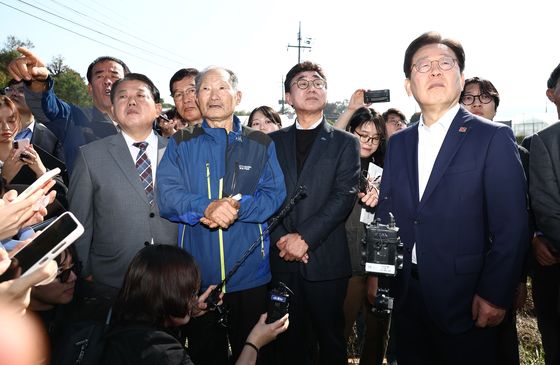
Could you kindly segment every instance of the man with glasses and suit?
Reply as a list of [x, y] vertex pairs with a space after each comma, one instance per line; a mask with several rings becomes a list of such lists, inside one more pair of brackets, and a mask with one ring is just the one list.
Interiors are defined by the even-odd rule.
[[404, 247], [404, 266], [395, 281], [397, 357], [398, 365], [419, 364], [495, 364], [496, 328], [513, 302], [514, 293], [518, 283], [528, 242], [528, 222], [526, 200], [526, 182], [513, 134], [510, 128], [475, 116], [459, 105], [459, 98], [464, 85], [465, 54], [460, 42], [443, 38], [438, 33], [428, 32], [415, 39], [407, 48], [404, 61], [405, 85], [408, 94], [414, 96], [422, 112], [419, 122], [394, 135], [386, 153], [377, 217], [387, 224], [390, 212], [394, 215]]

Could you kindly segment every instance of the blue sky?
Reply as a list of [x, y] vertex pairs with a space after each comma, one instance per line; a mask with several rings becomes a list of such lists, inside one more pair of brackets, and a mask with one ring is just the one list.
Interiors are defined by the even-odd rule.
[[[465, 77], [479, 76], [490, 79], [500, 91], [501, 101], [496, 120], [528, 118], [535, 115], [550, 121], [556, 120], [556, 107], [545, 98], [546, 81], [552, 69], [560, 62], [560, 48], [557, 44], [560, 1], [535, 0], [518, 5], [490, 0], [452, 1], [370, 1], [286, 0], [282, 1], [168, 0], [153, 1], [135, 0], [0, 0], [0, 42], [8, 35], [31, 40], [36, 46], [34, 50], [46, 61], [60, 54], [71, 67], [83, 74], [92, 60], [101, 55], [112, 55], [123, 59], [133, 71], [143, 73], [152, 78], [169, 103], [168, 79], [181, 67], [203, 68], [210, 65], [218, 65], [230, 68], [238, 74], [243, 98], [239, 109], [249, 110], [263, 104], [277, 108], [281, 93], [281, 79], [297, 60], [297, 50], [286, 46], [297, 42], [298, 22], [302, 21], [302, 37], [312, 37], [312, 50], [303, 52], [302, 57], [319, 63], [324, 67], [329, 83], [329, 101], [348, 99], [356, 88], [376, 89], [391, 88], [392, 103], [373, 105], [381, 112], [390, 107], [397, 107], [409, 115], [418, 109], [414, 100], [406, 95], [403, 85], [402, 63], [404, 51], [411, 40], [427, 30], [435, 30], [462, 41], [466, 54]], [[2, 2], [106, 44], [99, 44], [12, 9]], [[38, 7], [95, 30], [88, 30], [41, 11]]]

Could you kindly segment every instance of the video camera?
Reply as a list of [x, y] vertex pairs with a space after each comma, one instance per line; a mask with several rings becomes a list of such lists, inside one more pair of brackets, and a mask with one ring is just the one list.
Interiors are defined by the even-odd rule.
[[[362, 263], [364, 266], [365, 272], [384, 276], [396, 276], [398, 270], [402, 269], [403, 265], [403, 245], [398, 234], [399, 229], [395, 224], [395, 219], [391, 213], [389, 225], [380, 224], [379, 218], [366, 227], [366, 232], [365, 236], [362, 240]], [[379, 288], [372, 310], [390, 313], [393, 307], [393, 299], [390, 295], [390, 289]]]

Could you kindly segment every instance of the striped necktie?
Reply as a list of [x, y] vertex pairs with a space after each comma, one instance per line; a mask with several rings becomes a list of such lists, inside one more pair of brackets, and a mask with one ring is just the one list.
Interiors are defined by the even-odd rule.
[[153, 204], [154, 198], [154, 189], [152, 175], [151, 163], [146, 152], [148, 144], [147, 142], [137, 142], [132, 145], [140, 149], [136, 159], [136, 168], [145, 191], [149, 204]]

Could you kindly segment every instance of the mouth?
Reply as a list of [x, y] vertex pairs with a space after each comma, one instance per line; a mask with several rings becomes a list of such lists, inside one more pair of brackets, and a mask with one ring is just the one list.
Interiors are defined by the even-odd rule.
[[428, 89], [438, 88], [442, 88], [446, 86], [445, 85], [441, 83], [433, 83], [435, 84], [431, 84]]
[[12, 137], [13, 134], [11, 133], [3, 133], [0, 135], [4, 138], [8, 138]]
[[111, 88], [107, 88], [104, 90], [104, 94], [107, 96], [110, 96], [111, 90]]
[[129, 109], [126, 111], [126, 115], [138, 115], [141, 113], [138, 110], [134, 109]]

